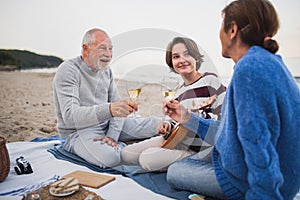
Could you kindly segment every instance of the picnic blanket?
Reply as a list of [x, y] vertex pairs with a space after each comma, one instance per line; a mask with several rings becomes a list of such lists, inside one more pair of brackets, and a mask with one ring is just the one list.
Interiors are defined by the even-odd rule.
[[[146, 172], [141, 168], [137, 166], [131, 166], [121, 165], [117, 167], [113, 168], [102, 169], [94, 165], [88, 163], [79, 157], [70, 153], [66, 151], [60, 146], [55, 146], [47, 151], [52, 153], [56, 158], [65, 160], [81, 165], [85, 166], [95, 171], [116, 174], [121, 174], [131, 178], [138, 183], [144, 187], [149, 189], [154, 192], [160, 194], [173, 198], [178, 199], [188, 199], [187, 197], [192, 193], [188, 191], [177, 190], [173, 188], [167, 183], [166, 178], [166, 172]], [[300, 200], [300, 190], [294, 199], [295, 200]]]
[[[147, 173], [138, 166], [131, 166], [121, 165], [117, 167], [103, 169], [86, 162], [79, 157], [67, 152], [61, 147], [61, 143], [57, 135], [49, 138], [37, 138], [30, 142], [15, 142], [7, 144], [11, 162], [11, 169], [9, 175], [4, 181], [0, 183], [0, 199], [9, 199], [6, 195], [10, 197], [13, 195], [19, 195], [26, 192], [31, 191], [41, 186], [46, 185], [64, 175], [76, 170], [104, 173], [110, 174], [116, 177], [116, 180], [98, 189], [88, 188], [92, 191], [109, 200], [120, 199], [139, 199], [150, 200], [154, 199], [161, 200], [179, 199], [186, 200], [191, 193], [187, 191], [179, 191], [172, 188], [166, 181], [166, 173], [154, 173], [156, 172]], [[21, 155], [25, 157], [32, 165], [34, 171], [32, 174], [18, 175], [14, 172], [14, 160]], [[294, 200], [300, 200], [300, 193], [298, 193]]]
[[81, 158], [64, 150], [60, 145], [55, 145], [47, 150], [51, 153], [58, 159], [66, 160], [76, 164], [85, 166], [94, 171], [115, 174], [120, 174], [127, 177], [131, 178], [142, 186], [156, 193], [173, 198], [178, 199], [187, 199], [191, 192], [177, 190], [173, 188], [167, 183], [166, 178], [166, 172], [146, 172], [138, 166], [134, 166], [122, 165], [112, 168], [107, 168], [103, 169], [87, 162]]
[[[10, 167], [10, 171], [6, 179], [0, 183], [0, 199], [8, 199], [21, 200], [23, 194], [29, 193], [47, 185], [65, 175], [75, 171], [83, 171], [110, 175], [115, 177], [115, 180], [99, 188], [85, 187], [90, 191], [95, 193], [107, 200], [122, 199], [128, 199], [132, 200], [136, 199], [153, 200], [153, 199], [160, 200], [170, 200], [175, 198], [169, 197], [156, 193], [151, 190], [144, 187], [130, 177], [131, 174], [126, 171], [122, 172], [115, 169], [108, 169], [104, 172], [98, 172], [83, 165], [77, 164], [66, 160], [58, 159], [51, 153], [48, 152], [52, 147], [57, 147], [61, 144], [59, 140], [51, 140], [53, 141], [33, 142], [28, 141], [7, 143], [7, 147], [9, 154], [11, 163]], [[20, 156], [24, 156], [29, 162], [33, 170], [33, 173], [19, 175], [15, 172], [14, 167], [16, 164], [16, 159]], [[180, 196], [178, 199], [189, 199], [186, 197], [182, 198]], [[121, 175], [126, 173], [128, 176]], [[122, 169], [126, 169], [123, 166]]]

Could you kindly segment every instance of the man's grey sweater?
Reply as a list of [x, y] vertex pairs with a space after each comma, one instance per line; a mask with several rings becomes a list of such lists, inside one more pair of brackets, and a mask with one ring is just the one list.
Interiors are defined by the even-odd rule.
[[112, 72], [110, 68], [108, 68], [104, 71], [93, 72], [80, 57], [76, 57], [76, 58], [65, 61], [59, 67], [54, 78], [53, 88], [54, 90], [54, 100], [58, 123], [58, 130], [61, 138], [65, 138], [70, 134], [76, 132], [76, 130], [98, 125], [106, 131], [106, 135], [118, 141], [123, 122], [121, 118], [113, 118], [110, 112], [110, 102], [114, 102], [120, 100], [120, 97], [116, 86], [114, 80]]

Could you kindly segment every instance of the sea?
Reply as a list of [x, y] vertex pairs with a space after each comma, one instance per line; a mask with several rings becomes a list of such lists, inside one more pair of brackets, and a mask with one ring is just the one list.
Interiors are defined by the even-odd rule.
[[[163, 70], [160, 66], [147, 66], [139, 69], [132, 70], [126, 73], [115, 70], [112, 68], [114, 75], [116, 79], [131, 80], [138, 80], [145, 83], [153, 83], [160, 84], [164, 76], [172, 76], [177, 77], [179, 76], [169, 71], [167, 68]], [[34, 73], [56, 73], [57, 69], [58, 68], [45, 68], [41, 69], [35, 69], [21, 70], [21, 72]], [[226, 86], [228, 86], [229, 82], [230, 82], [231, 76], [225, 75], [220, 74], [216, 72], [219, 76], [221, 78], [221, 82]], [[294, 77], [298, 86], [299, 86], [300, 89], [300, 74], [292, 74]]]
[[[162, 70], [161, 68], [157, 68], [152, 66], [150, 67], [139, 69], [135, 69], [128, 72], [120, 72], [116, 70], [113, 70], [114, 75], [115, 79], [129, 80], [130, 81], [137, 80], [141, 82], [150, 84], [152, 83], [156, 84], [160, 84], [164, 76], [170, 76], [177, 77], [181, 78], [179, 76], [172, 72], [170, 72], [166, 67], [166, 70]], [[40, 69], [31, 69], [21, 70], [21, 72], [28, 73], [28, 72], [35, 73], [56, 73], [56, 72], [58, 68], [44, 68]], [[219, 75], [221, 78], [222, 83], [226, 86], [229, 84], [230, 80], [231, 77], [226, 75], [224, 76]]]

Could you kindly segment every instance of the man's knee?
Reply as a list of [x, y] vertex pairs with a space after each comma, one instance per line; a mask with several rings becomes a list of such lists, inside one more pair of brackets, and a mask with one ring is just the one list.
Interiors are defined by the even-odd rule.
[[100, 153], [96, 154], [96, 159], [99, 164], [99, 165], [103, 165], [105, 167], [113, 167], [117, 165], [121, 162], [120, 150], [118, 150], [114, 148], [109, 148], [109, 149], [103, 152], [98, 152]]
[[88, 150], [84, 153], [77, 151], [77, 155], [78, 155], [84, 159], [88, 162], [102, 168], [109, 167], [113, 167], [119, 164], [121, 160], [120, 155], [120, 150], [107, 145], [108, 144], [102, 144], [100, 148], [95, 148], [85, 149]]

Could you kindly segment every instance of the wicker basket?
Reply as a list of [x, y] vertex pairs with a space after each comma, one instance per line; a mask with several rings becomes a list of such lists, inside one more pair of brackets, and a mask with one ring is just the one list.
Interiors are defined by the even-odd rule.
[[0, 136], [0, 182], [1, 182], [8, 176], [10, 169], [10, 161], [8, 151], [6, 147], [6, 138], [5, 138], [2, 136]]

